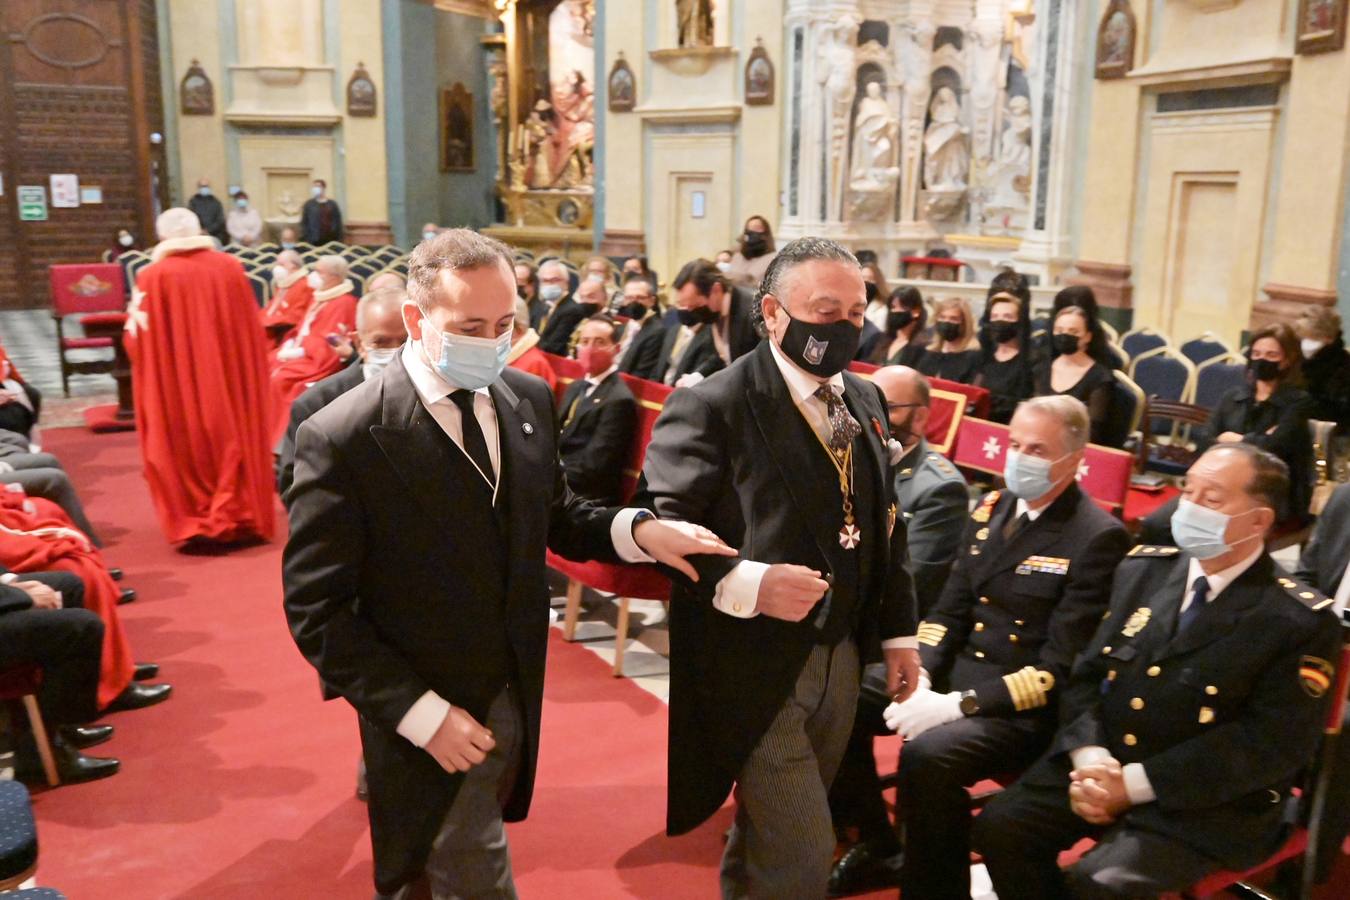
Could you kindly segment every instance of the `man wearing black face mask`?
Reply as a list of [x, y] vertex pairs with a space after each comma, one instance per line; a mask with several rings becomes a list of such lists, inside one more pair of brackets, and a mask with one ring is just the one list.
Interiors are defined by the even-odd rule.
[[906, 528], [897, 523], [885, 401], [876, 387], [844, 370], [856, 352], [865, 305], [863, 281], [853, 254], [833, 241], [805, 237], [786, 246], [765, 275], [760, 302], [766, 340], [719, 375], [671, 395], [653, 432], [638, 503], [703, 524], [739, 550], [739, 559], [699, 559], [700, 582], [675, 581], [671, 607], [671, 679], [668, 832], [686, 833], [716, 812], [735, 783], [738, 814], [721, 864], [724, 897], [818, 897], [824, 895], [835, 842], [826, 795], [844, 750], [858, 698], [860, 662], [885, 659], [886, 694], [906, 698], [917, 683], [917, 615], [906, 561]]
[[768, 220], [761, 216], [755, 215], [748, 218], [738, 239], [739, 249], [732, 257], [726, 274], [732, 285], [756, 292], [775, 254], [775, 243]]
[[714, 263], [704, 258], [685, 264], [673, 282], [680, 327], [667, 330], [653, 378], [670, 385], [693, 383], [716, 372], [754, 348], [760, 342], [751, 320], [753, 299], [747, 290], [732, 286]]
[[619, 309], [619, 314], [631, 319], [624, 329], [623, 344], [619, 365], [620, 371], [644, 379], [654, 380], [667, 330], [657, 305], [656, 295], [647, 276], [633, 271], [624, 277], [623, 304]]

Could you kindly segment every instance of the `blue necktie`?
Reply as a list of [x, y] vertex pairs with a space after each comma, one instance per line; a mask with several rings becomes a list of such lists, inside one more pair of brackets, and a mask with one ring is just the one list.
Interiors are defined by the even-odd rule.
[[1205, 608], [1210, 586], [1206, 577], [1200, 576], [1193, 582], [1190, 605], [1180, 614], [1176, 632], [1178, 636], [1185, 632]]

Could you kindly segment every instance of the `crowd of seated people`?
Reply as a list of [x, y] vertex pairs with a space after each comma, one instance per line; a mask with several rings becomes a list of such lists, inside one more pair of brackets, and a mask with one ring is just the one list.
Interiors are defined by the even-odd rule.
[[[32, 441], [41, 403], [23, 406], [30, 415], [2, 419], [0, 430], [0, 677], [22, 678], [38, 685], [38, 706], [48, 733], [57, 776], [62, 783], [75, 783], [114, 775], [121, 766], [116, 758], [84, 755], [83, 751], [110, 740], [114, 726], [96, 721], [106, 715], [145, 707], [168, 699], [172, 689], [167, 683], [145, 683], [159, 673], [157, 664], [135, 661], [117, 606], [136, 600], [136, 591], [118, 587], [122, 571], [109, 566], [100, 549], [102, 543], [85, 513], [80, 497], [58, 458]], [[37, 782], [45, 777], [34, 728], [18, 703], [0, 705], [0, 723], [9, 723], [0, 733], [0, 774]], [[25, 384], [0, 348], [7, 378]], [[21, 673], [35, 669], [42, 673], [36, 682]], [[9, 400], [0, 411], [21, 401]]]

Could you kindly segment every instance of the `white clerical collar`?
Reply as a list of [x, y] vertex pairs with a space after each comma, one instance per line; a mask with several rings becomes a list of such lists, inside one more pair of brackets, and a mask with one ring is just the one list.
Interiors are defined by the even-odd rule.
[[[420, 348], [422, 343], [418, 340], [410, 340], [405, 343], [400, 359], [422, 403], [428, 408], [461, 389], [447, 381], [439, 372], [431, 367], [424, 358]], [[485, 387], [474, 391], [490, 397], [489, 389]]]
[[838, 373], [824, 381], [800, 369], [787, 358], [771, 338], [765, 338], [768, 342], [775, 361], [788, 387], [795, 404], [799, 406], [816, 394], [822, 384], [828, 384], [836, 388], [837, 395], [842, 396], [844, 388], [843, 373]]
[[1192, 557], [1189, 561], [1186, 589], [1188, 596], [1197, 578], [1204, 576], [1209, 586], [1207, 602], [1212, 602], [1224, 589], [1230, 585], [1255, 563], [1264, 552], [1264, 544], [1260, 541], [1255, 541], [1256, 547], [1250, 554], [1232, 565], [1214, 574], [1207, 574], [1201, 566], [1200, 561]]

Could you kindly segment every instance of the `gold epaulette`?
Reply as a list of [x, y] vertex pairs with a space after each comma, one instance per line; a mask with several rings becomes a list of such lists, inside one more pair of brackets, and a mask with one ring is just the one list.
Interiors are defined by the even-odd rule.
[[1314, 610], [1321, 610], [1328, 607], [1334, 602], [1334, 598], [1329, 598], [1312, 587], [1291, 578], [1282, 576], [1277, 579], [1278, 583], [1293, 597], [1303, 604]]
[[1000, 491], [994, 490], [985, 495], [973, 511], [971, 515], [972, 520], [979, 523], [987, 523], [990, 519], [993, 509], [1000, 497]]
[[1179, 547], [1162, 545], [1146, 545], [1140, 544], [1131, 548], [1127, 555], [1131, 557], [1156, 558], [1169, 558], [1175, 556], [1180, 553]]
[[918, 627], [917, 638], [919, 643], [937, 647], [946, 636], [948, 628], [938, 623], [921, 622]]
[[1055, 682], [1054, 676], [1049, 672], [1037, 669], [1033, 666], [1027, 666], [1016, 672], [1003, 676], [1016, 711], [1023, 711], [1047, 706], [1049, 692], [1053, 689]]

